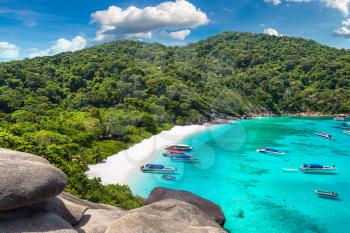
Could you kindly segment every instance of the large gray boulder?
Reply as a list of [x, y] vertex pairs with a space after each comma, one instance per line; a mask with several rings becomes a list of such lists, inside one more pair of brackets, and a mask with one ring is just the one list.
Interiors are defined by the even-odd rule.
[[180, 233], [225, 233], [225, 231], [214, 221], [196, 207], [188, 203], [176, 200], [165, 200], [153, 204], [129, 211], [124, 215], [116, 220], [107, 228], [106, 233], [171, 233], [175, 232]]
[[59, 197], [53, 197], [44, 202], [38, 203], [28, 207], [24, 207], [31, 211], [41, 211], [50, 212], [54, 213], [62, 218], [68, 222], [72, 225], [74, 225], [81, 221], [87, 208], [87, 207], [80, 205], [78, 205], [66, 200]]
[[77, 233], [70, 224], [56, 214], [48, 212], [33, 212], [25, 210], [12, 210], [14, 211], [0, 212], [0, 233], [22, 233], [26, 232], [35, 233]]
[[104, 233], [109, 225], [115, 221], [117, 219], [125, 214], [127, 212], [116, 208], [114, 209], [89, 209], [86, 211], [84, 216], [82, 220], [76, 225], [73, 227], [80, 233]]
[[61, 193], [64, 189], [67, 179], [66, 175], [58, 169], [52, 166], [45, 160], [41, 157], [25, 153], [11, 151], [4, 149], [0, 149], [0, 169], [1, 173], [0, 180], [0, 211], [9, 210], [42, 202]]
[[197, 207], [220, 225], [224, 226], [226, 220], [223, 212], [219, 206], [212, 202], [206, 199], [200, 197], [192, 193], [186, 191], [174, 190], [159, 187], [154, 189], [153, 189], [151, 193], [145, 202], [146, 206], [147, 205], [163, 200], [170, 199], [174, 199], [186, 202], [191, 204]]

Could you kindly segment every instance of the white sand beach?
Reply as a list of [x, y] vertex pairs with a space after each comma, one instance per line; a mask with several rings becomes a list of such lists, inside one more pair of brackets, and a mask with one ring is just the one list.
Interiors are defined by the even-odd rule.
[[175, 126], [170, 130], [161, 132], [160, 134], [152, 136], [151, 138], [143, 140], [142, 142], [133, 146], [128, 149], [111, 156], [101, 163], [94, 165], [90, 165], [86, 174], [89, 178], [100, 177], [104, 184], [128, 184], [128, 179], [134, 173], [139, 171], [140, 166], [146, 163], [151, 163], [153, 154], [171, 144], [177, 143], [187, 137], [200, 132], [204, 130], [209, 129], [212, 125], [193, 125], [189, 126]]

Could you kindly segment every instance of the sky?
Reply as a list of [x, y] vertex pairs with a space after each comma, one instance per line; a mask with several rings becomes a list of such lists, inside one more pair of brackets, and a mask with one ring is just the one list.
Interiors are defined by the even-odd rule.
[[268, 34], [272, 36], [287, 36], [300, 37], [313, 40], [332, 47], [350, 49], [350, 0], [159, 0], [45, 0], [0, 0], [0, 61], [5, 61], [42, 56], [52, 55], [68, 51], [74, 51], [108, 42], [113, 40], [130, 39], [162, 43], [168, 45], [185, 45], [225, 31], [237, 31]]

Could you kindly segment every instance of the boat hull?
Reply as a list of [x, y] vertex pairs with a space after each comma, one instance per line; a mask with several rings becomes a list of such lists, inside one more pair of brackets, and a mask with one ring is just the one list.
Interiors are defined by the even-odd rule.
[[191, 148], [182, 148], [176, 147], [173, 147], [169, 148], [166, 149], [175, 149], [179, 151], [190, 151], [193, 149]]
[[196, 159], [189, 160], [187, 159], [171, 159], [171, 161], [176, 162], [192, 163], [196, 163], [199, 161]]
[[302, 172], [308, 174], [334, 174], [336, 173], [336, 169], [323, 169], [325, 170], [319, 169], [301, 169]]
[[147, 173], [154, 173], [161, 174], [174, 173], [176, 172], [176, 168], [175, 170], [161, 169], [141, 169], [142, 172]]
[[282, 152], [276, 152], [261, 150], [256, 150], [257, 152], [265, 154], [274, 155], [283, 155], [286, 153]]
[[327, 192], [316, 190], [315, 189], [315, 193], [319, 196], [318, 197], [322, 198], [331, 199], [339, 199], [339, 195], [337, 193]]
[[326, 139], [330, 140], [334, 140], [333, 136], [320, 133], [315, 133], [316, 136]]

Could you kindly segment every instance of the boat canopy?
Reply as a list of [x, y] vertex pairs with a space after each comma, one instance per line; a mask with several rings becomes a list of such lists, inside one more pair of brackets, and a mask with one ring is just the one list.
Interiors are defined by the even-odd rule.
[[312, 168], [322, 168], [325, 166], [318, 164], [304, 164], [303, 167]]
[[184, 147], [189, 147], [189, 145], [183, 144], [176, 144], [173, 146]]
[[163, 165], [155, 164], [146, 164], [145, 168], [146, 167], [152, 169], [164, 169], [164, 166]]

